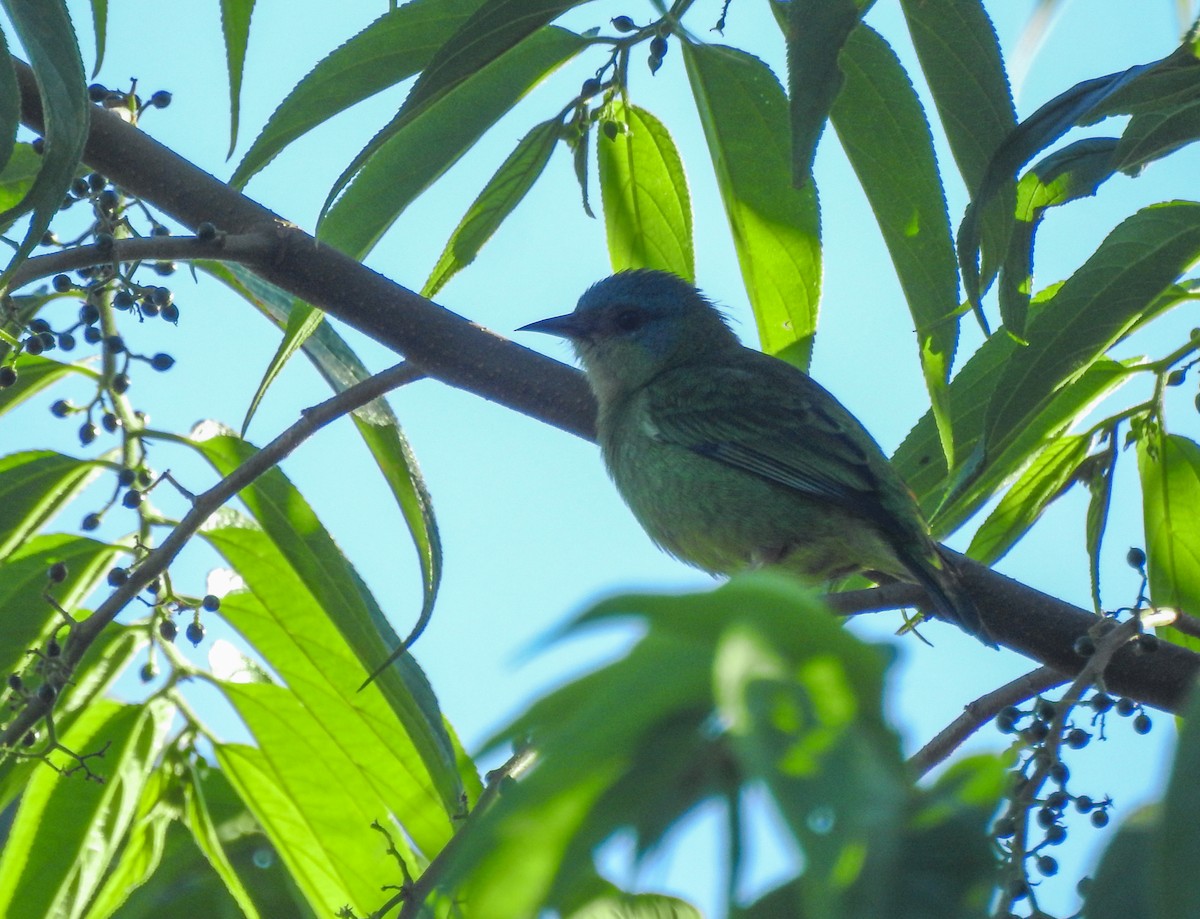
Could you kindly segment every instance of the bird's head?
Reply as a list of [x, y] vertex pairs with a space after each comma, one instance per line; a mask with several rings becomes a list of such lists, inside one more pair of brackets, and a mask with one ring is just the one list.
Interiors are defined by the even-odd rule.
[[572, 313], [531, 323], [521, 330], [544, 332], [569, 339], [576, 351], [600, 400], [638, 388], [665, 369], [695, 361], [704, 361], [713, 351], [739, 345], [719, 311], [689, 283], [672, 274], [651, 270], [624, 271], [598, 282], [585, 292]]

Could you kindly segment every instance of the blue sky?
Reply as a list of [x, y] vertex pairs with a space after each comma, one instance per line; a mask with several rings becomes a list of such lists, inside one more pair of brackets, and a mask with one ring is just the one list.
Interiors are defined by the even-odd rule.
[[[444, 585], [433, 621], [414, 651], [468, 748], [477, 744], [530, 700], [621, 646], [629, 636], [597, 633], [545, 652], [530, 650], [554, 625], [598, 597], [626, 589], [703, 589], [713, 580], [661, 555], [641, 532], [606, 479], [595, 446], [442, 384], [424, 380], [391, 397], [425, 473], [440, 523], [446, 561]], [[144, 129], [203, 168], [224, 179], [283, 95], [314, 63], [380, 13], [384, 4], [259, 1], [250, 35], [237, 154], [229, 161], [228, 94], [218, 16], [208, 5], [111, 4], [108, 57], [98, 79], [119, 87], [136, 75], [143, 95], [161, 88], [175, 93], [172, 107], [146, 116]], [[873, 218], [831, 132], [822, 141], [815, 170], [823, 207], [825, 283], [813, 374], [861, 418], [887, 451], [893, 450], [926, 405], [910, 319]], [[581, 213], [568, 152], [562, 149], [528, 198], [476, 261], [441, 292], [438, 303], [504, 334], [535, 319], [568, 311], [585, 286], [610, 272], [602, 224]], [[204, 417], [236, 425], [279, 339], [276, 331], [230, 294], [179, 273], [172, 282], [183, 315], [177, 330], [156, 322], [128, 333], [135, 349], [171, 351], [180, 361], [167, 377], [135, 379], [137, 402], [161, 428], [185, 429]], [[420, 607], [416, 559], [382, 482], [348, 424], [334, 424], [284, 464], [404, 634]], [[1173, 2], [1068, 1], [1020, 85], [1017, 104], [1022, 116], [1075, 82], [1166, 55], [1180, 34]], [[420, 289], [445, 240], [486, 179], [530, 126], [558, 110], [596, 65], [576, 61], [537, 90], [405, 214], [366, 261], [410, 289]], [[934, 648], [891, 637], [900, 619], [892, 613], [852, 625], [862, 636], [898, 645], [891, 710], [907, 746], [913, 750], [956, 716], [963, 704], [1034, 666], [1010, 652], [992, 652], [946, 625], [928, 628]], [[679, 55], [670, 53], [656, 78], [635, 64], [631, 97], [667, 123], [682, 151], [692, 191], [699, 285], [729, 309], [748, 343], [755, 333]], [[248, 195], [310, 231], [331, 182], [402, 100], [405, 87], [382, 94], [299, 140], [248, 185]], [[1038, 286], [1067, 276], [1119, 220], [1152, 201], [1197, 196], [1198, 156], [1191, 149], [1049, 217], [1039, 237]], [[1111, 741], [1072, 755], [1073, 789], [1116, 798], [1118, 821], [1158, 791], [1171, 738], [1169, 718], [1160, 714], [1150, 736], [1136, 739], [1126, 723], [1109, 720]], [[1086, 495], [1074, 492], [1051, 509], [1026, 540], [998, 565], [1003, 572], [1082, 606], [1090, 605], [1082, 535]], [[1127, 548], [1143, 540], [1133, 456], [1122, 458], [1103, 571], [1109, 605], [1126, 605], [1136, 597], [1137, 575], [1122, 562]], [[328, 393], [304, 360], [295, 360], [274, 386], [249, 433], [263, 443]], [[711, 903], [711, 849], [692, 833], [686, 856], [654, 861], [640, 880]], [[725, 40], [751, 49], [781, 71], [783, 44], [763, 4], [733, 4]], [[21, 444], [75, 451], [74, 426], [57, 422], [41, 407], [23, 410]], [[1182, 341], [1196, 318], [1179, 310], [1123, 353], [1162, 354]], [[1063, 878], [1078, 876], [1105, 839], [1081, 825], [1062, 849]], [[897, 5], [881, 2], [867, 17], [917, 73]], [[1034, 2], [990, 3], [1005, 53], [1013, 50]], [[164, 450], [151, 458], [196, 491], [212, 481], [206, 469]], [[592, 5], [574, 11], [569, 22], [582, 28], [618, 12], [649, 19], [649, 4]], [[198, 593], [215, 558], [198, 550], [183, 560], [175, 575], [183, 590]], [[396, 357], [352, 332], [345, 333], [370, 367], [382, 370]], [[1171, 415], [1180, 434], [1199, 434], [1189, 394], [1179, 393]], [[91, 67], [90, 3], [70, 4]], [[528, 334], [518, 340], [569, 361], [566, 345]], [[999, 751], [1003, 737], [987, 728], [967, 748]], [[701, 0], [689, 22], [715, 22], [720, 3]], [[951, 220], [960, 218], [966, 195], [951, 185]], [[978, 344], [979, 332], [966, 322], [962, 353]], [[1071, 883], [1046, 904], [1069, 909]], [[964, 549], [978, 518], [950, 543]], [[222, 715], [220, 731], [237, 737], [238, 727]], [[763, 877], [780, 862], [763, 856]]]

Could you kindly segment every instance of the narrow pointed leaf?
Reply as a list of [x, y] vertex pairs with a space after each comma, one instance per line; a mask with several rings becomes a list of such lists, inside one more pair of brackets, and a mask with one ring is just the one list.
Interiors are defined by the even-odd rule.
[[557, 118], [539, 124], [526, 134], [484, 187], [452, 234], [421, 292], [421, 296], [432, 299], [456, 273], [472, 262], [480, 250], [524, 197], [544, 170], [557, 144], [562, 128]]
[[[0, 31], [0, 169], [5, 169], [16, 147], [16, 136], [20, 123], [20, 92], [5, 36]], [[2, 205], [6, 209], [12, 205], [7, 202]]]
[[1200, 98], [1193, 98], [1183, 103], [1133, 117], [1123, 133], [1114, 156], [1116, 168], [1123, 172], [1135, 174], [1147, 164], [1200, 139]]
[[104, 61], [106, 46], [108, 11], [108, 0], [91, 0], [93, 24], [96, 50], [95, 55], [95, 62], [92, 74], [92, 79], [99, 73]]
[[611, 110], [612, 120], [622, 128], [611, 139], [601, 131], [597, 133], [599, 173], [609, 253], [614, 271], [638, 268], [652, 268], [671, 272], [689, 281], [695, 281], [695, 271], [690, 197], [681, 159], [668, 130], [655, 116], [641, 108], [616, 101]]
[[[415, 456], [393, 412], [385, 399], [380, 398], [352, 413], [355, 426], [392, 491], [403, 515], [419, 559], [424, 593], [419, 621], [427, 617], [435, 602], [441, 578], [442, 550], [431, 498]], [[369, 377], [369, 371], [353, 351], [328, 323], [320, 323], [302, 345], [303, 351], [333, 390], [339, 392]], [[204, 262], [201, 267], [240, 294], [277, 325], [287, 325], [296, 303], [289, 295], [238, 266]]]
[[1094, 609], [1099, 615], [1103, 610], [1100, 581], [1100, 552], [1107, 522], [1118, 455], [1115, 445], [1111, 445], [1091, 459], [1097, 463], [1098, 468], [1092, 470], [1087, 482], [1090, 494], [1090, 498], [1086, 518], [1086, 544], [1089, 560], [1089, 577]]
[[1151, 896], [1156, 908], [1153, 913], [1156, 919], [1186, 915], [1200, 905], [1200, 879], [1192, 869], [1200, 855], [1200, 827], [1189, 817], [1200, 809], [1200, 797], [1194, 779], [1200, 764], [1200, 696], [1193, 691], [1190, 702], [1180, 721], [1178, 744], [1164, 798], [1158, 813], [1160, 820], [1154, 846], [1146, 852]]
[[810, 182], [801, 190], [793, 187], [787, 98], [771, 70], [759, 59], [730, 47], [682, 42], [682, 48], [690, 82], [733, 237], [744, 282], [755, 315], [762, 349], [805, 368], [808, 364], [817, 320], [821, 278], [819, 215], [815, 189]]
[[873, 0], [793, 0], [787, 6], [786, 32], [792, 149], [793, 183], [798, 188], [810, 180], [818, 142], [843, 82], [843, 73], [838, 60], [843, 47]]
[[[1200, 513], [1200, 444], [1179, 435], [1166, 434], [1156, 429], [1142, 436], [1138, 443], [1138, 463], [1143, 495], [1143, 518], [1151, 599], [1156, 606], [1173, 608], [1192, 615], [1200, 615], [1200, 529], [1195, 525]], [[1170, 639], [1200, 651], [1200, 641], [1186, 637], [1174, 630], [1167, 630]]]
[[530, 36], [518, 46], [453, 87], [410, 118], [392, 120], [355, 160], [332, 189], [319, 228], [320, 239], [357, 258], [364, 256], [418, 194], [422, 193], [475, 144], [479, 137], [539, 82], [586, 47], [585, 40], [574, 33], [550, 26]]
[[0, 560], [24, 543], [82, 491], [100, 471], [96, 464], [53, 452], [44, 450], [22, 452], [0, 457]]
[[288, 315], [284, 335], [270, 361], [251, 399], [243, 420], [240, 433], [244, 436], [266, 392], [295, 352], [300, 349], [324, 319], [324, 313], [304, 301], [294, 300]]
[[1036, 522], [1052, 501], [1060, 497], [1073, 482], [1076, 471], [1086, 455], [1091, 438], [1080, 435], [1059, 436], [1050, 442], [1008, 490], [997, 506], [984, 522], [973, 538], [967, 554], [981, 563], [990, 566], [1000, 559]]
[[949, 216], [933, 147], [932, 136], [918, 97], [894, 52], [877, 32], [863, 24], [850, 35], [840, 59], [846, 82], [831, 112], [832, 124], [868, 198], [887, 245], [916, 327], [921, 364], [946, 456], [954, 456], [953, 436], [945, 393], [957, 343], [958, 275]]
[[[995, 29], [981, 0], [902, 0], [901, 6], [920, 62], [958, 169], [969, 189], [980, 188], [995, 150], [1016, 125], [1016, 113]], [[984, 208], [980, 229], [983, 264], [981, 270], [984, 285], [989, 284], [1006, 252], [1009, 218], [1003, 203], [1012, 200], [1011, 180], [997, 190], [995, 204]]]
[[221, 17], [230, 90], [230, 111], [231, 115], [229, 157], [233, 154], [237, 141], [240, 116], [240, 99], [246, 52], [249, 36], [249, 31], [255, 0], [221, 0]]
[[[306, 502], [276, 466], [239, 493], [239, 497], [359, 660], [366, 666], [383, 659], [399, 642], [376, 601]], [[443, 725], [437, 703], [425, 677], [410, 655], [406, 654], [380, 678], [380, 687], [416, 747], [446, 810], [457, 808], [462, 789], [454, 747]], [[220, 474], [227, 475], [254, 453], [254, 448], [232, 435], [210, 432], [206, 439], [189, 441]], [[358, 684], [346, 673], [339, 691], [353, 692]]]
[[236, 169], [229, 183], [239, 189], [291, 142], [350, 106], [406, 79], [423, 69], [435, 53], [484, 0], [412, 0], [380, 17], [327, 56], [295, 86], [277, 108]]
[[[104, 783], [82, 781], [47, 768], [35, 771], [24, 792], [6, 842], [0, 854], [0, 912], [6, 915], [70, 916], [96, 892], [129, 826], [142, 789], [161, 749], [174, 708], [162, 698], [143, 705], [129, 705], [97, 699], [60, 739], [65, 748], [83, 753], [95, 752], [108, 745], [104, 758], [94, 762], [105, 778]], [[60, 750], [50, 754], [62, 769], [74, 764]]]
[[88, 130], [90, 110], [82, 62], [70, 18], [63, 0], [6, 0], [4, 7], [36, 76], [45, 124], [45, 148], [40, 171], [23, 200], [0, 214], [0, 226], [29, 211], [33, 212], [25, 236], [0, 277], [0, 285], [7, 284], [13, 272], [39, 242], [62, 203], [80, 162]]
[[1005, 367], [987, 411], [983, 444], [989, 454], [994, 444], [1027, 427], [1062, 385], [1076, 378], [1139, 323], [1160, 297], [1200, 256], [1200, 203], [1177, 202], [1147, 207], [1118, 225], [1088, 260], [1054, 293], [1054, 310], [1045, 310], [1029, 323], [1029, 346], [1021, 349]]

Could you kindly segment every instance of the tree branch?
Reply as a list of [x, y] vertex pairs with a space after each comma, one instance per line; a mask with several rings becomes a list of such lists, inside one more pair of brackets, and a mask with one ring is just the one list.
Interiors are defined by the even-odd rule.
[[[128, 580], [118, 588], [89, 616], [72, 624], [61, 653], [62, 681], [54, 690], [60, 690], [99, 634], [147, 585], [164, 572], [182, 549], [210, 516], [265, 472], [279, 463], [307, 439], [330, 422], [366, 404], [389, 391], [421, 377], [421, 372], [411, 364], [400, 363], [345, 390], [327, 401], [303, 411], [300, 419], [207, 491], [195, 497], [191, 508], [159, 546], [150, 552], [130, 570]], [[54, 701], [45, 702], [39, 694], [33, 694], [0, 735], [0, 760], [17, 746], [26, 733], [51, 711]]]
[[[595, 404], [580, 373], [510, 341], [407, 290], [311, 236], [201, 170], [108, 111], [93, 107], [84, 159], [88, 165], [193, 230], [204, 221], [233, 236], [247, 235], [263, 241], [264, 251], [243, 263], [269, 282], [314, 305], [405, 356], [426, 375], [494, 401], [582, 437], [594, 438]], [[1022, 585], [966, 559], [958, 567], [993, 637], [999, 642], [1063, 673], [1077, 673], [1085, 662], [1074, 653], [1074, 644], [1097, 620], [1093, 614]], [[1165, 643], [1156, 655], [1140, 655], [1129, 646], [1118, 651], [1104, 677], [1110, 688], [1143, 702], [1172, 712], [1180, 709], [1200, 669], [1200, 655]], [[42, 114], [34, 78], [27, 64], [13, 60], [22, 95], [22, 121], [32, 129], [42, 131]], [[905, 595], [918, 590], [907, 585], [887, 586], [878, 596]]]

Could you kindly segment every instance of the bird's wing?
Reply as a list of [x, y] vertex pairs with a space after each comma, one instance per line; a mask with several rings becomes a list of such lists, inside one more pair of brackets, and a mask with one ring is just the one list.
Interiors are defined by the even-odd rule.
[[708, 367], [703, 374], [679, 375], [679, 385], [657, 385], [647, 388], [646, 414], [656, 437], [794, 490], [843, 507], [871, 520], [892, 519], [886, 508], [891, 489], [882, 486], [881, 475], [888, 476], [887, 460], [868, 433], [844, 407], [808, 376], [774, 359], [747, 351], [755, 357], [753, 366]]

